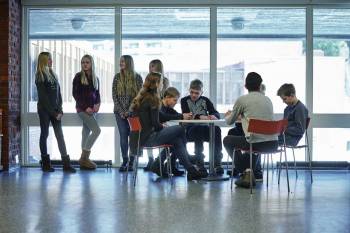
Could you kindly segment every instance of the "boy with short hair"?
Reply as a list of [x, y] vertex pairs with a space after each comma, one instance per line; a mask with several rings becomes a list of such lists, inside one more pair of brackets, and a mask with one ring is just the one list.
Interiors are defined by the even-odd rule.
[[[304, 133], [306, 129], [306, 123], [308, 116], [308, 110], [305, 106], [296, 96], [296, 91], [294, 85], [286, 83], [281, 86], [277, 92], [277, 94], [287, 106], [284, 110], [284, 119], [288, 119], [288, 124], [285, 133], [286, 144], [292, 146], [296, 146], [301, 138], [302, 138]], [[279, 137], [279, 142], [283, 144], [283, 139], [281, 135]]]
[[[176, 88], [172, 87], [168, 87], [164, 92], [162, 101], [162, 105], [159, 113], [159, 117], [160, 123], [164, 123], [171, 120], [192, 119], [192, 114], [190, 113], [185, 113], [181, 114], [177, 112], [174, 108], [180, 96], [179, 92]], [[172, 172], [174, 176], [181, 176], [185, 173], [184, 172], [177, 169], [175, 165], [176, 159], [178, 159], [173, 156], [172, 155], [171, 160]], [[151, 168], [152, 172], [153, 172], [160, 176], [159, 160], [159, 156], [153, 163]], [[166, 168], [166, 166], [162, 166], [162, 173], [164, 177], [168, 176]], [[163, 150], [160, 155], [162, 162], [165, 160], [166, 154], [165, 156], [165, 151]]]
[[[190, 82], [189, 95], [181, 99], [181, 108], [183, 113], [191, 113], [194, 119], [210, 119], [212, 120], [216, 119], [220, 119], [220, 115], [208, 97], [202, 96], [203, 92], [203, 84], [200, 80], [196, 79]], [[188, 141], [195, 141], [195, 158], [200, 171], [204, 176], [209, 175], [204, 167], [203, 141], [209, 142], [209, 126], [207, 125], [189, 124], [186, 128], [186, 134]], [[220, 175], [224, 172], [223, 168], [221, 167], [222, 153], [221, 128], [215, 125], [215, 143], [214, 162], [215, 172]]]

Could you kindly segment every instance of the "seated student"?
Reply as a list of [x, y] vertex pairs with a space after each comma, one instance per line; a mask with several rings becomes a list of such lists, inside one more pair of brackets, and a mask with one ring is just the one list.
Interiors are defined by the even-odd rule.
[[[191, 94], [181, 99], [181, 108], [183, 113], [192, 113], [194, 119], [212, 119], [212, 120], [221, 118], [218, 112], [214, 107], [213, 103], [206, 97], [202, 96], [203, 90], [203, 84], [200, 80], [197, 79], [192, 81], [191, 80], [189, 92]], [[207, 175], [208, 173], [204, 167], [203, 142], [205, 141], [209, 142], [209, 125], [188, 124], [186, 128], [187, 136], [188, 141], [195, 141], [195, 158], [198, 166], [203, 175]], [[222, 152], [221, 130], [219, 126], [215, 126], [215, 143], [214, 162], [215, 172], [220, 175], [224, 173], [222, 166], [221, 168]]]
[[[235, 150], [234, 159], [233, 157], [234, 163], [234, 167], [232, 176], [237, 176], [245, 171], [246, 168], [249, 168], [250, 164], [249, 153], [242, 154], [242, 150]], [[262, 181], [263, 177], [263, 175], [261, 165], [261, 158], [259, 155], [253, 154], [253, 164], [255, 164], [256, 168], [254, 172], [255, 177], [257, 182], [258, 181]], [[240, 121], [240, 117], [239, 116], [237, 120], [235, 123], [235, 127], [230, 129], [228, 133], [228, 135], [240, 136], [244, 136], [244, 132]], [[266, 87], [263, 83], [262, 85], [261, 83], [260, 92], [265, 95]], [[231, 175], [232, 171], [227, 171], [227, 175]]]
[[[169, 87], [163, 92], [162, 105], [159, 114], [159, 119], [161, 123], [164, 123], [171, 120], [192, 119], [192, 114], [190, 113], [179, 114], [174, 108], [177, 102], [180, 95], [179, 91], [175, 88], [173, 87]], [[177, 158], [174, 156], [171, 157], [171, 161], [172, 171], [174, 176], [181, 176], [185, 173], [184, 172], [179, 170], [175, 167], [175, 163]], [[158, 158], [153, 162], [152, 167], [152, 171], [160, 176], [160, 167], [159, 158]], [[160, 158], [162, 162], [165, 160], [166, 156], [164, 149], [160, 155]], [[162, 169], [162, 173], [164, 177], [168, 176], [166, 169], [166, 164]], [[172, 148], [171, 151], [172, 153]]]
[[[253, 149], [259, 150], [264, 149], [277, 149], [278, 145], [277, 136], [272, 135], [254, 134], [250, 134], [247, 132], [249, 120], [252, 118], [266, 120], [273, 120], [273, 106], [271, 100], [260, 92], [260, 88], [262, 81], [261, 76], [254, 72], [252, 72], [247, 75], [245, 82], [245, 86], [248, 90], [248, 94], [239, 97], [233, 107], [233, 111], [228, 111], [225, 115], [226, 124], [233, 124], [240, 115], [241, 117], [242, 127], [244, 132], [244, 136], [239, 136], [229, 135], [224, 138], [223, 143], [225, 148], [231, 157], [235, 148], [249, 149], [249, 142], [253, 143]], [[246, 169], [240, 179], [234, 183], [238, 186], [248, 188], [250, 187], [250, 175], [253, 175], [253, 185], [255, 185], [254, 173], [251, 172], [250, 169]], [[255, 166], [252, 171], [256, 170]]]
[[[288, 106], [284, 110], [284, 119], [288, 119], [288, 123], [287, 128], [285, 132], [285, 136], [286, 144], [292, 146], [296, 146], [301, 138], [302, 138], [304, 133], [306, 129], [306, 123], [308, 116], [308, 110], [305, 106], [296, 96], [296, 92], [295, 88], [293, 84], [283, 84], [277, 92], [277, 95], [280, 96], [283, 101]], [[281, 134], [279, 137], [279, 142], [283, 144], [283, 138]]]
[[[200, 174], [190, 162], [188, 157], [188, 153], [186, 149], [186, 140], [184, 128], [178, 125], [167, 127], [159, 122], [159, 108], [161, 103], [160, 96], [160, 91], [162, 88], [162, 78], [160, 73], [149, 73], [146, 78], [143, 87], [134, 100], [131, 106], [131, 110], [133, 114], [139, 117], [142, 128], [140, 135], [140, 146], [154, 146], [164, 144], [168, 144], [173, 145], [173, 153], [188, 172], [187, 177], [188, 180], [196, 180], [201, 178]], [[132, 134], [130, 138], [130, 148], [133, 154], [137, 144], [134, 133]]]

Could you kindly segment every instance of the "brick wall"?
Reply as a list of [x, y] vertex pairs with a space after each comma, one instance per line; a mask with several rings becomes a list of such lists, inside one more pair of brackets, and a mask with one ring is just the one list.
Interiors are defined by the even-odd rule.
[[0, 108], [3, 109], [3, 132], [4, 136], [2, 142], [2, 156], [1, 163], [4, 167], [5, 170], [8, 170], [10, 165], [15, 164], [15, 157], [20, 156], [21, 150], [20, 125], [21, 93], [21, 1], [19, 0], [0, 1], [0, 47], [1, 51], [0, 62]]

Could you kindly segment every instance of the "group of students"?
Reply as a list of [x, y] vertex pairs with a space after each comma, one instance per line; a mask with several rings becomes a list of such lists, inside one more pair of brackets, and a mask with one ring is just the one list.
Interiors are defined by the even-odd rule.
[[[196, 180], [209, 176], [204, 165], [203, 142], [209, 140], [209, 126], [204, 124], [191, 124], [167, 126], [166, 122], [170, 120], [183, 119], [219, 119], [220, 115], [209, 98], [203, 96], [203, 83], [197, 79], [190, 82], [189, 95], [181, 99], [182, 114], [173, 109], [181, 95], [175, 87], [169, 87], [169, 80], [164, 76], [163, 63], [159, 60], [152, 60], [149, 65], [149, 73], [143, 82], [142, 77], [135, 72], [133, 58], [127, 54], [120, 57], [120, 72], [116, 74], [113, 80], [112, 91], [114, 106], [114, 111], [120, 137], [120, 143], [123, 161], [119, 170], [123, 172], [132, 170], [135, 153], [137, 145], [131, 134], [127, 118], [131, 116], [138, 116], [142, 125], [142, 129], [139, 140], [141, 146], [154, 146], [162, 144], [171, 144], [173, 174], [180, 177], [185, 173], [177, 169], [175, 165], [177, 158], [182, 166], [187, 170], [187, 180]], [[246, 158], [237, 148], [249, 147], [249, 142], [253, 142], [255, 148], [264, 147], [278, 147], [278, 137], [263, 135], [249, 135], [247, 131], [249, 119], [254, 118], [268, 120], [273, 120], [273, 108], [271, 100], [262, 92], [262, 80], [259, 74], [252, 72], [246, 76], [245, 85], [249, 94], [239, 97], [232, 109], [225, 114], [227, 124], [235, 124], [235, 128], [231, 129], [223, 141], [224, 146], [228, 153], [234, 160], [235, 166], [232, 175], [243, 174], [236, 184], [240, 186], [247, 186], [244, 177], [249, 171], [244, 164], [239, 162], [240, 158]], [[62, 110], [62, 99], [57, 76], [52, 69], [52, 58], [50, 53], [44, 52], [39, 54], [35, 81], [38, 92], [38, 110], [41, 131], [40, 138], [40, 147], [42, 163], [42, 170], [46, 172], [53, 172], [46, 144], [50, 121], [54, 129], [63, 163], [63, 171], [75, 173], [77, 171], [71, 166], [69, 157], [67, 153], [61, 126]], [[81, 71], [76, 74], [73, 80], [73, 96], [76, 102], [76, 110], [83, 123], [81, 147], [82, 151], [79, 163], [81, 169], [95, 169], [96, 165], [89, 157], [93, 145], [101, 131], [96, 120], [96, 114], [99, 110], [100, 103], [99, 80], [96, 75], [93, 58], [89, 55], [84, 55], [81, 60]], [[305, 131], [308, 112], [305, 106], [296, 98], [294, 85], [290, 84], [283, 84], [277, 93], [287, 105], [283, 116], [288, 119], [288, 127], [286, 131], [286, 139], [289, 144], [297, 144]], [[222, 157], [222, 143], [220, 127], [215, 126], [215, 140], [214, 162], [215, 172], [220, 175], [224, 173], [221, 163]], [[164, 163], [165, 157], [164, 150], [155, 161], [151, 155], [145, 170], [150, 170], [160, 175], [160, 169], [164, 170], [163, 175], [167, 175]], [[185, 145], [189, 141], [195, 143], [195, 156], [189, 156]], [[262, 176], [259, 156], [256, 154], [256, 165], [253, 170], [256, 177]], [[239, 119], [242, 124], [234, 123]]]

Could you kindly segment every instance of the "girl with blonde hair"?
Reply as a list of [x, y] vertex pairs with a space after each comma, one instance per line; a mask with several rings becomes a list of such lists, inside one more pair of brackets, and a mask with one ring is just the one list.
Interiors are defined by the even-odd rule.
[[120, 59], [120, 72], [115, 75], [112, 86], [112, 93], [114, 105], [114, 112], [120, 136], [120, 143], [123, 161], [119, 171], [123, 172], [127, 171], [127, 166], [129, 166], [129, 171], [132, 171], [133, 163], [133, 156], [128, 162], [128, 152], [129, 142], [128, 142], [130, 131], [129, 125], [127, 119], [129, 115], [129, 108], [133, 99], [135, 98], [141, 88], [143, 83], [142, 78], [139, 74], [135, 72], [133, 58], [129, 55], [123, 55]]
[[63, 171], [73, 173], [77, 171], [70, 165], [70, 158], [67, 152], [62, 129], [61, 120], [63, 115], [62, 104], [62, 98], [58, 81], [57, 76], [52, 69], [52, 55], [48, 52], [41, 52], [38, 57], [38, 62], [35, 77], [35, 83], [37, 88], [38, 96], [37, 109], [40, 122], [40, 142], [39, 142], [41, 154], [41, 161], [42, 171], [47, 172], [54, 172], [54, 169], [51, 165], [50, 156], [47, 152], [47, 138], [49, 134], [49, 126], [51, 121], [58, 144], [58, 147], [61, 155], [63, 166]]
[[[201, 174], [196, 169], [190, 162], [188, 153], [186, 149], [186, 139], [184, 127], [178, 125], [167, 127], [159, 122], [159, 111], [161, 104], [160, 92], [162, 89], [162, 76], [158, 73], [149, 73], [146, 78], [143, 87], [133, 102], [131, 109], [134, 115], [139, 117], [142, 128], [140, 135], [140, 141], [139, 143], [141, 147], [146, 146], [155, 146], [165, 144], [173, 145], [173, 156], [177, 157], [186, 170], [188, 171], [187, 176], [187, 180], [196, 180], [201, 178]], [[130, 141], [130, 147], [133, 148], [139, 144], [135, 141]]]
[[100, 101], [99, 80], [95, 73], [95, 67], [93, 58], [89, 55], [84, 55], [81, 60], [81, 71], [76, 74], [73, 81], [73, 96], [76, 101], [76, 108], [77, 112], [83, 123], [82, 136], [82, 141], [81, 145], [82, 149], [82, 153], [80, 159], [79, 158], [80, 169], [84, 169], [91, 170], [96, 169], [96, 164], [92, 161], [90, 159], [91, 148], [97, 139], [101, 131], [96, 119], [96, 115], [99, 110], [100, 106]]

